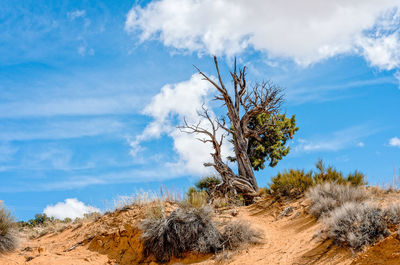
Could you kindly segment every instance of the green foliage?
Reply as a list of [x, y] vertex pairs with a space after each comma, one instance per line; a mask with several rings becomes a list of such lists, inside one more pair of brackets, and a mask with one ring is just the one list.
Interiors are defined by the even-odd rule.
[[365, 180], [365, 175], [357, 170], [353, 172], [355, 173], [351, 173], [347, 176], [346, 181], [347, 182], [354, 186], [359, 186], [366, 185], [367, 183]]
[[207, 176], [200, 179], [195, 185], [199, 190], [204, 190], [208, 192], [210, 192], [213, 188], [221, 183], [221, 179], [217, 176], [213, 175], [215, 176]]
[[319, 159], [316, 164], [317, 172], [314, 173], [314, 180], [315, 184], [327, 182], [330, 182], [340, 184], [349, 184], [355, 186], [359, 186], [368, 184], [365, 180], [365, 175], [358, 171], [357, 170], [353, 173], [348, 174], [347, 178], [343, 176], [342, 172], [338, 171], [333, 167], [332, 166], [326, 167], [321, 159]]
[[319, 159], [316, 164], [317, 172], [314, 173], [314, 181], [316, 184], [326, 182], [330, 182], [339, 184], [343, 184], [347, 181], [343, 178], [343, 176], [342, 172], [337, 171], [334, 167], [330, 166], [326, 168], [326, 167], [321, 159]]
[[18, 224], [21, 227], [29, 227], [44, 226], [55, 221], [55, 218], [53, 217], [49, 217], [44, 213], [42, 214], [36, 214], [34, 219], [31, 219], [26, 222], [24, 221], [19, 221]]
[[261, 113], [251, 118], [248, 125], [249, 129], [256, 131], [262, 128], [266, 128], [265, 132], [257, 137], [249, 137], [248, 153], [253, 167], [257, 171], [265, 168], [265, 163], [269, 160], [269, 166], [274, 167], [285, 156], [289, 153], [290, 149], [286, 144], [288, 139], [292, 139], [295, 132], [299, 129], [296, 125], [295, 114], [290, 118], [286, 118], [285, 114], [280, 114], [276, 116], [270, 115], [265, 113]]
[[315, 185], [324, 183], [347, 184], [354, 186], [359, 186], [366, 185], [365, 176], [361, 172], [357, 171], [353, 173], [348, 174], [348, 176], [344, 177], [342, 172], [338, 171], [332, 166], [326, 167], [320, 158], [316, 164], [317, 171], [305, 173], [304, 170], [295, 170], [291, 169], [278, 174], [270, 180], [273, 182], [269, 185], [271, 190], [275, 193], [285, 196], [297, 196], [303, 193], [310, 187]]
[[282, 173], [278, 173], [278, 175], [272, 178], [272, 184], [270, 184], [270, 189], [275, 193], [285, 196], [297, 196], [305, 192], [308, 188], [312, 186], [313, 184], [312, 172], [306, 172], [303, 170], [296, 170], [290, 169], [289, 171], [285, 171]]

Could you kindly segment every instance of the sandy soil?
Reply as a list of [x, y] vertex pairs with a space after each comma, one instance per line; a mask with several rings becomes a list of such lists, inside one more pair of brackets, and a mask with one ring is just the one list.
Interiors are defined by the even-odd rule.
[[[394, 235], [390, 237], [361, 253], [353, 254], [348, 250], [335, 246], [328, 240], [321, 239], [318, 235], [320, 224], [306, 212], [307, 202], [302, 199], [288, 202], [282, 201], [272, 203], [272, 198], [247, 207], [229, 208], [220, 210], [216, 215], [217, 221], [231, 220], [235, 219], [248, 221], [251, 226], [262, 231], [264, 235], [263, 245], [247, 246], [240, 250], [215, 256], [205, 255], [188, 254], [182, 259], [174, 259], [169, 264], [188, 264], [192, 263], [207, 264], [274, 264], [285, 265], [294, 264], [298, 265], [309, 264], [336, 264], [340, 265], [353, 264], [400, 264], [400, 242], [399, 237]], [[137, 227], [138, 222], [145, 216], [146, 212], [143, 207], [132, 207], [105, 215], [95, 222], [73, 225], [60, 233], [48, 234], [39, 238], [30, 240], [26, 238], [22, 240], [18, 249], [12, 253], [0, 257], [0, 265], [27, 264], [58, 264], [62, 265], [83, 264], [156, 264], [153, 258], [143, 258], [142, 253], [142, 245], [140, 241], [140, 231]], [[285, 216], [280, 215], [287, 206], [293, 209]], [[391, 196], [390, 201], [399, 199], [399, 193]], [[166, 207], [171, 211], [175, 206], [171, 204]]]

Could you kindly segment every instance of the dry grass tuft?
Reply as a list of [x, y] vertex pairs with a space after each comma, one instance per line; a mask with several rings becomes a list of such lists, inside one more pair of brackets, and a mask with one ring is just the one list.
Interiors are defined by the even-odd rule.
[[365, 189], [361, 187], [347, 185], [343, 185], [330, 182], [324, 182], [326, 183], [319, 184], [314, 187], [310, 188], [306, 194], [307, 198], [311, 199], [311, 205], [309, 209], [310, 214], [311, 214], [318, 218], [326, 215], [335, 208], [339, 207], [345, 203], [350, 202], [361, 202], [365, 200], [368, 195]]
[[3, 206], [1, 202], [0, 203], [0, 253], [3, 253], [12, 251], [16, 248], [17, 244], [17, 233], [15, 229], [15, 225], [14, 218], [10, 211]]
[[248, 222], [237, 221], [236, 222], [232, 222], [226, 225], [221, 233], [221, 237], [223, 241], [223, 245], [225, 249], [234, 250], [245, 244], [258, 244], [262, 242], [263, 237], [262, 233], [256, 230], [252, 229]]
[[187, 197], [185, 201], [183, 203], [195, 208], [200, 208], [205, 206], [206, 205], [207, 205], [209, 198], [210, 197], [207, 191], [203, 190], [197, 190], [191, 187], [187, 193]]

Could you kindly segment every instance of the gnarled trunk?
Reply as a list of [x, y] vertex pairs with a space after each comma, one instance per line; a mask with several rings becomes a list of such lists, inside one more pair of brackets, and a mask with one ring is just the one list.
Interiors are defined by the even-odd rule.
[[[251, 161], [248, 153], [248, 141], [249, 137], [256, 137], [265, 132], [265, 128], [261, 128], [256, 131], [248, 128], [249, 120], [256, 115], [262, 113], [273, 113], [279, 108], [281, 100], [278, 89], [270, 88], [265, 86], [255, 87], [250, 93], [247, 88], [245, 75], [245, 68], [241, 69], [237, 72], [235, 59], [234, 71], [230, 73], [232, 77], [234, 85], [233, 87], [234, 97], [231, 97], [222, 80], [219, 69], [217, 59], [214, 55], [214, 61], [217, 72], [218, 81], [209, 77], [197, 68], [198, 72], [217, 89], [218, 93], [215, 97], [215, 99], [223, 102], [227, 109], [227, 115], [230, 121], [230, 127], [225, 126], [225, 119], [211, 119], [206, 109], [203, 107], [204, 113], [198, 113], [201, 117], [205, 118], [210, 122], [212, 129], [208, 130], [200, 127], [200, 122], [196, 125], [189, 125], [185, 122], [183, 129], [187, 129], [189, 133], [203, 134], [209, 137], [206, 139], [198, 139], [204, 142], [212, 143], [215, 151], [212, 155], [215, 163], [209, 163], [205, 165], [214, 167], [217, 172], [221, 175], [222, 181], [222, 186], [240, 193], [249, 198], [257, 196], [258, 186], [255, 177]], [[222, 161], [221, 154], [221, 148], [223, 137], [218, 141], [216, 138], [216, 130], [223, 129], [232, 137], [238, 170], [238, 174], [236, 174]]]

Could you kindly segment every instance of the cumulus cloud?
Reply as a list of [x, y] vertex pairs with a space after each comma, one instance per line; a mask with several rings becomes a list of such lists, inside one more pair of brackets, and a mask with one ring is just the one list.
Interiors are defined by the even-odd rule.
[[[176, 126], [182, 125], [184, 118], [190, 124], [196, 124], [200, 121], [202, 127], [209, 128], [209, 123], [197, 115], [197, 111], [200, 110], [207, 97], [213, 89], [209, 82], [204, 81], [199, 74], [193, 74], [190, 80], [162, 87], [160, 93], [154, 96], [151, 101], [144, 109], [143, 114], [153, 117], [153, 121], [147, 125], [143, 132], [134, 139], [130, 141], [131, 153], [134, 156], [143, 150], [141, 143], [147, 140], [158, 138], [163, 135], [167, 135], [173, 139], [173, 143], [174, 149], [179, 156], [179, 161], [168, 164], [173, 169], [175, 173], [182, 173], [201, 174], [208, 173], [211, 169], [203, 167], [203, 162], [210, 162], [211, 158], [212, 146], [197, 140], [196, 137], [203, 138], [203, 135], [194, 135], [181, 132]], [[226, 143], [222, 148], [225, 154], [229, 154], [229, 149]], [[211, 109], [209, 114], [214, 115]]]
[[75, 198], [70, 198], [63, 201], [65, 202], [60, 202], [54, 205], [47, 205], [43, 212], [44, 213], [48, 216], [53, 217], [59, 219], [72, 218], [70, 219], [80, 218], [84, 216], [84, 214], [86, 214], [94, 212], [101, 212], [99, 209], [89, 205], [85, 205], [84, 203], [80, 201]]
[[162, 0], [152, 2], [143, 7], [135, 6], [128, 13], [125, 25], [126, 31], [139, 33], [141, 40], [157, 39], [167, 46], [196, 52], [221, 55], [231, 55], [240, 53], [249, 48], [267, 52], [269, 56], [290, 58], [301, 64], [306, 65], [343, 53], [357, 53], [363, 55], [372, 65], [385, 69], [391, 69], [399, 65], [399, 37], [398, 28], [400, 4], [398, 0], [361, 0], [349, 1], [345, 0], [329, 1], [312, 0], [300, 1], [292, 1], [288, 0], [278, 1], [268, 0], [264, 1], [256, 0], [243, 1], [239, 0]]
[[400, 147], [400, 138], [396, 137], [394, 137], [389, 140], [389, 145], [395, 147]]

